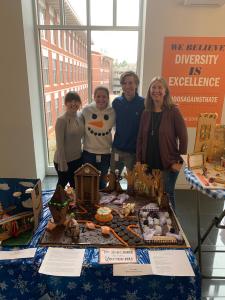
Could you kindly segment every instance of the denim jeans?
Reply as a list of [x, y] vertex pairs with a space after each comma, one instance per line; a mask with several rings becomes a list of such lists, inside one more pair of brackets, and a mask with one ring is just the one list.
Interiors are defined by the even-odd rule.
[[[87, 151], [83, 151], [82, 159], [84, 164], [86, 163], [90, 163], [92, 165], [101, 172], [100, 182], [99, 187], [99, 189], [102, 189], [106, 187], [106, 182], [104, 178], [105, 175], [108, 174], [109, 167], [110, 165], [110, 154], [97, 154], [91, 153]], [[98, 161], [98, 156], [102, 157], [100, 161]]]
[[163, 175], [165, 191], [169, 196], [169, 199], [173, 209], [175, 210], [175, 186], [177, 178], [179, 174], [179, 172], [177, 171], [165, 170], [164, 172], [163, 170]]
[[58, 175], [58, 180], [57, 185], [61, 185], [64, 189], [67, 184], [69, 181], [70, 186], [74, 188], [75, 188], [74, 173], [80, 166], [81, 168], [82, 162], [81, 157], [80, 159], [72, 161], [67, 163], [68, 166], [68, 170], [66, 172], [62, 172], [58, 170], [58, 164], [54, 162], [54, 165]]
[[111, 172], [115, 172], [116, 169], [118, 169], [120, 173], [121, 174], [123, 170], [124, 166], [129, 170], [131, 170], [133, 169], [136, 162], [136, 154], [134, 153], [130, 153], [121, 151], [113, 147], [111, 155], [110, 168]]

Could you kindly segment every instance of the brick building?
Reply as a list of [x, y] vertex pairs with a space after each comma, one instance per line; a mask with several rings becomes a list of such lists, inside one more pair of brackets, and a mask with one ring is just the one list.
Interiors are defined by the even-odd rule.
[[[54, 128], [57, 117], [64, 112], [64, 97], [67, 92], [72, 91], [78, 92], [81, 97], [83, 106], [89, 102], [88, 95], [88, 76], [87, 53], [87, 36], [85, 31], [59, 30], [41, 30], [40, 33], [42, 78], [43, 82], [46, 129], [48, 138], [49, 156], [50, 163], [52, 161], [52, 157], [55, 150], [55, 143]], [[98, 52], [91, 52], [92, 62], [92, 92], [96, 86], [101, 85], [108, 87], [111, 94], [112, 90], [112, 71], [113, 59]], [[53, 0], [38, 0], [38, 16], [40, 25], [55, 25], [59, 24], [59, 9], [57, 1]], [[75, 13], [67, 1], [64, 1], [67, 23], [75, 25], [79, 25], [79, 21]]]
[[92, 58], [92, 88], [93, 92], [96, 87], [97, 86], [102, 85], [106, 86], [109, 90], [111, 95], [112, 91], [112, 77], [113, 63], [113, 59], [107, 56], [105, 56], [98, 52], [94, 51], [93, 50], [91, 54]]

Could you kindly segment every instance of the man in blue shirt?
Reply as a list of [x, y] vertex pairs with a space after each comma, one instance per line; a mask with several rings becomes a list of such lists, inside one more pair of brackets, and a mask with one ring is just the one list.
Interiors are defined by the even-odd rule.
[[133, 71], [129, 71], [122, 74], [120, 78], [120, 82], [123, 91], [122, 96], [115, 98], [112, 103], [112, 107], [114, 108], [116, 115], [116, 129], [113, 144], [111, 159], [111, 172], [115, 172], [115, 169], [119, 169], [120, 173], [121, 173], [125, 165], [128, 170], [132, 170], [136, 162], [136, 146], [137, 138], [141, 115], [144, 109], [144, 98], [138, 95], [137, 90], [139, 83], [139, 79], [137, 75]]

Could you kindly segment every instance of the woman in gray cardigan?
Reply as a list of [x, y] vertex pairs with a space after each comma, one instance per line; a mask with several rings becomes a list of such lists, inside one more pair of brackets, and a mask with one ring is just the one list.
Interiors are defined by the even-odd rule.
[[80, 114], [78, 114], [78, 111], [81, 106], [81, 99], [79, 95], [75, 92], [70, 91], [66, 94], [65, 98], [65, 102], [66, 112], [61, 116], [57, 119], [55, 127], [56, 141], [56, 151], [54, 157], [54, 162], [55, 168], [58, 174], [58, 181], [57, 185], [60, 185], [64, 188], [69, 181], [71, 187], [75, 188], [74, 177], [74, 172], [82, 165], [81, 152], [81, 140], [83, 136], [84, 132], [84, 127], [82, 119]]
[[163, 171], [165, 188], [165, 192], [169, 194], [170, 201], [174, 209], [175, 207], [175, 201], [174, 192], [176, 180], [183, 163], [181, 156], [181, 154], [186, 154], [188, 141], [187, 130], [184, 120], [178, 108], [172, 101], [166, 81], [161, 77], [156, 77], [151, 80], [145, 103], [145, 110], [142, 114], [137, 143], [137, 162], [146, 163], [149, 167], [150, 172], [154, 169], [159, 169]]

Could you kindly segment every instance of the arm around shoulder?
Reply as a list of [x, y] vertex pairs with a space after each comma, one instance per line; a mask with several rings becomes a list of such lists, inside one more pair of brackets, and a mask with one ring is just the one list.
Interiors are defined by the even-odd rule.
[[143, 137], [143, 132], [145, 121], [145, 112], [143, 112], [141, 116], [140, 124], [137, 138], [136, 153], [136, 159], [138, 162], [142, 162], [143, 158], [142, 160], [142, 153]]
[[55, 129], [56, 140], [57, 158], [58, 167], [59, 171], [67, 171], [68, 169], [68, 167], [65, 156], [65, 148], [64, 141], [65, 135], [66, 121], [62, 118], [58, 118], [56, 122]]

